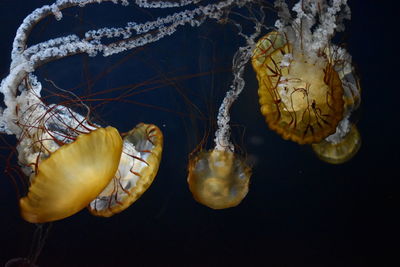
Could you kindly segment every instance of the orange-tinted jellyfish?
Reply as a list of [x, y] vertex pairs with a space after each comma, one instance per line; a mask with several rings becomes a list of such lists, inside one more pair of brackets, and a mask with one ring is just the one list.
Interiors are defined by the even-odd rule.
[[357, 153], [361, 146], [361, 139], [360, 134], [355, 124], [350, 127], [350, 131], [342, 138], [337, 142], [331, 142], [328, 140], [324, 140], [317, 144], [312, 144], [312, 149], [320, 159], [328, 163], [335, 164], [340, 164], [349, 161]]
[[106, 187], [95, 199], [91, 201], [88, 207], [89, 211], [94, 215], [98, 216], [109, 217], [126, 209], [140, 197], [149, 187], [152, 183], [157, 173], [161, 159], [163, 144], [163, 134], [157, 126], [150, 124], [140, 123], [134, 129], [123, 135], [123, 150], [118, 170], [113, 178]]
[[342, 84], [339, 76], [335, 69], [335, 60], [325, 52], [311, 57], [299, 49], [294, 49], [284, 34], [274, 31], [261, 38], [257, 43], [252, 56], [252, 65], [256, 72], [259, 85], [258, 93], [261, 110], [270, 128], [278, 133], [285, 139], [289, 139], [300, 144], [306, 144], [317, 143], [335, 132], [336, 127], [343, 116], [344, 105]]
[[251, 170], [244, 161], [245, 160], [233, 152], [215, 149], [208, 151], [201, 151], [194, 156], [190, 158], [188, 169], [189, 172], [187, 180], [191, 191], [195, 200], [204, 205], [213, 209], [223, 209], [237, 206], [244, 198], [248, 192]]
[[120, 135], [116, 129], [111, 127], [99, 128], [87, 134], [82, 134], [78, 136], [74, 142], [62, 146], [38, 164], [37, 168], [31, 178], [31, 183], [27, 196], [20, 199], [20, 208], [22, 217], [27, 221], [33, 223], [43, 223], [62, 219], [72, 215], [78, 212], [87, 206], [106, 186], [114, 176], [117, 171], [122, 151], [122, 140]]

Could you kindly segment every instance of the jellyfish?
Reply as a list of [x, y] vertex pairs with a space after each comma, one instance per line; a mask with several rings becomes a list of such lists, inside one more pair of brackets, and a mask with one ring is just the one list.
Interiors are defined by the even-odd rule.
[[157, 173], [161, 158], [163, 143], [163, 137], [162, 133], [158, 127], [150, 124], [140, 123], [133, 129], [124, 135], [123, 144], [124, 149], [120, 160], [118, 169], [113, 178], [103, 190], [103, 191], [94, 198], [88, 206], [89, 211], [94, 215], [105, 217], [109, 217], [124, 210], [139, 198], [149, 187], [152, 183]]
[[215, 144], [214, 148], [210, 150], [201, 149], [192, 153], [189, 159], [187, 179], [191, 193], [196, 201], [212, 209], [222, 209], [234, 207], [240, 204], [247, 194], [249, 189], [249, 183], [251, 175], [251, 168], [246, 162], [245, 158], [236, 152], [230, 136], [230, 108], [243, 90], [245, 83], [243, 76], [245, 67], [252, 55], [252, 51], [255, 45], [255, 39], [260, 35], [263, 28], [264, 16], [262, 12], [262, 16], [258, 19], [253, 20], [255, 31], [249, 35], [244, 34], [240, 31], [240, 35], [246, 40], [246, 45], [239, 48], [235, 54], [233, 60], [232, 67], [234, 78], [230, 90], [228, 90], [220, 106], [217, 116], [217, 122], [218, 128], [215, 134], [214, 142]]
[[[259, 41], [255, 50], [252, 62], [259, 81], [259, 100], [262, 112], [270, 128], [278, 133], [285, 139], [290, 139], [301, 144], [318, 142], [333, 132], [341, 118], [343, 111], [342, 89], [339, 78], [332, 65], [326, 61], [312, 61], [303, 54], [295, 54], [285, 39], [285, 36], [277, 32], [270, 32]], [[294, 59], [285, 62], [292, 54]]]
[[261, 112], [265, 117], [268, 126], [284, 138], [302, 144], [311, 144], [318, 143], [327, 137], [335, 133], [339, 123], [345, 116], [346, 103], [349, 90], [357, 96], [355, 80], [346, 79], [343, 73], [345, 68], [352, 69], [350, 56], [346, 50], [331, 43], [332, 36], [337, 31], [343, 30], [343, 20], [350, 18], [349, 9], [345, 1], [333, 1], [330, 6], [326, 1], [300, 1], [293, 6], [293, 11], [297, 13], [297, 18], [292, 18], [285, 2], [279, 0], [274, 2], [278, 10], [280, 19], [275, 24], [276, 30], [269, 33], [260, 39], [255, 47], [252, 62], [259, 84], [258, 94]]
[[250, 167], [246, 164], [243, 158], [230, 151], [226, 151], [213, 149], [209, 151], [203, 150], [190, 159], [188, 169], [189, 172], [188, 177], [189, 188], [192, 193], [195, 200], [204, 205], [213, 209], [223, 209], [237, 206], [244, 198], [247, 195], [251, 173]]

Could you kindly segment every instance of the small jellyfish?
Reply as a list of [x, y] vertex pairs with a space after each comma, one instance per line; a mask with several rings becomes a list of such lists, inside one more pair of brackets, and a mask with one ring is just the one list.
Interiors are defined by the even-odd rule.
[[28, 195], [20, 199], [21, 216], [27, 221], [33, 223], [43, 223], [62, 219], [72, 215], [78, 212], [87, 206], [106, 186], [114, 176], [117, 170], [122, 151], [122, 140], [120, 135], [116, 129], [112, 127], [99, 128], [87, 134], [82, 134], [78, 136], [74, 142], [62, 146], [39, 163], [31, 180]]
[[349, 131], [342, 136], [338, 137], [339, 132], [337, 131], [334, 135], [330, 136], [321, 142], [317, 144], [312, 144], [312, 149], [320, 159], [328, 163], [335, 164], [340, 164], [350, 160], [353, 156], [357, 153], [361, 146], [361, 138], [358, 130], [356, 126], [353, 124], [349, 127]]
[[163, 134], [156, 125], [140, 123], [134, 129], [123, 135], [123, 150], [118, 169], [113, 178], [102, 192], [91, 202], [88, 208], [93, 215], [105, 217], [109, 217], [126, 209], [140, 197], [149, 187], [152, 183], [157, 173], [161, 159], [163, 144]]
[[258, 94], [262, 113], [265, 117], [270, 128], [278, 133], [285, 139], [289, 139], [300, 144], [317, 143], [329, 135], [334, 133], [337, 125], [342, 118], [344, 105], [342, 84], [339, 76], [334, 67], [335, 63], [334, 58], [329, 56], [324, 52], [317, 56], [308, 55], [301, 49], [296, 48], [289, 42], [284, 34], [275, 31], [268, 34], [259, 40], [253, 53], [252, 61], [253, 67], [256, 71], [259, 84]]
[[218, 150], [216, 149], [208, 151], [201, 151], [189, 160], [189, 173], [188, 178], [189, 188], [193, 195], [194, 199], [200, 203], [213, 209], [223, 209], [237, 206], [244, 198], [248, 192], [249, 182], [251, 174], [251, 170], [240, 156], [228, 150]]

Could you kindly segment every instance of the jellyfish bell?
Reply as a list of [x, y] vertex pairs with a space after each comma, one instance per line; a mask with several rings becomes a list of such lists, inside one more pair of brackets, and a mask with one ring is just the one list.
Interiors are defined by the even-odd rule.
[[300, 144], [308, 144], [318, 142], [334, 132], [338, 123], [341, 119], [343, 114], [343, 90], [339, 76], [334, 68], [334, 62], [325, 55], [311, 58], [301, 51], [296, 51], [283, 33], [271, 32], [257, 42], [252, 59], [253, 67], [256, 71], [259, 84], [258, 94], [262, 113], [265, 117], [270, 128], [280, 134], [283, 138], [292, 140]]
[[150, 124], [140, 123], [133, 129], [124, 135], [123, 140], [123, 150], [118, 169], [114, 176], [103, 191], [94, 199], [89, 204], [88, 209], [93, 215], [105, 217], [109, 217], [126, 209], [140, 197], [151, 185], [157, 173], [161, 159], [163, 144], [163, 134], [157, 126]]
[[117, 130], [111, 127], [97, 129], [88, 134], [79, 135], [74, 142], [62, 146], [39, 164], [35, 175], [32, 180], [27, 196], [20, 199], [21, 216], [26, 220], [33, 223], [40, 223], [53, 221], [62, 219], [72, 215], [86, 207], [106, 186], [114, 176], [117, 170], [122, 150], [122, 140]]
[[341, 136], [339, 136], [341, 131], [337, 131], [335, 134], [316, 144], [312, 144], [312, 148], [316, 155], [323, 161], [333, 164], [341, 164], [346, 162], [353, 158], [357, 153], [361, 146], [361, 137], [356, 125], [353, 124], [348, 126], [349, 130]]
[[237, 206], [244, 198], [248, 192], [251, 170], [242, 158], [233, 152], [224, 150], [213, 149], [208, 151], [201, 151], [189, 159], [188, 173], [189, 172], [187, 180], [189, 185], [189, 188], [195, 200], [204, 205], [213, 209], [223, 209]]

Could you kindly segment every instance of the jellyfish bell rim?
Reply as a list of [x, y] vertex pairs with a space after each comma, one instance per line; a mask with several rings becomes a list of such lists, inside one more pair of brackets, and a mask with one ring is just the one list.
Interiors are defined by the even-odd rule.
[[[41, 223], [59, 220], [69, 217], [85, 208], [104, 188], [112, 178], [117, 170], [122, 150], [122, 140], [117, 129], [109, 126], [105, 128], [99, 128], [86, 134], [79, 135], [74, 142], [62, 146], [39, 164], [37, 171], [26, 195], [19, 200], [20, 212], [22, 218], [31, 223]], [[68, 169], [69, 166], [74, 166], [72, 170]]]

